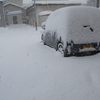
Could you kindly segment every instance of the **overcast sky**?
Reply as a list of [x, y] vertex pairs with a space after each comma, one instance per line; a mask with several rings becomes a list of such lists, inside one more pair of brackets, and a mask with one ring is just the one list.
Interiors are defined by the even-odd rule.
[[[26, 4], [31, 2], [33, 0], [23, 0], [23, 3]], [[83, 2], [88, 0], [75, 0], [77, 1], [82, 1]], [[74, 0], [73, 0], [73, 1], [74, 1]]]

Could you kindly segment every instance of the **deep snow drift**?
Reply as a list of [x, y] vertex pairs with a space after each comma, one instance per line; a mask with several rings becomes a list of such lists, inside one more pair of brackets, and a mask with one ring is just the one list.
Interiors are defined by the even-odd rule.
[[100, 98], [100, 64], [99, 60], [100, 58], [100, 54], [95, 55], [91, 56], [79, 57], [74, 57], [64, 58], [60, 53], [49, 47], [44, 45], [43, 44], [40, 39], [41, 33], [40, 34], [41, 28], [38, 28], [38, 31], [36, 32], [34, 27], [25, 25], [18, 25], [16, 26], [12, 26], [5, 28], [0, 28], [0, 100], [99, 100]]

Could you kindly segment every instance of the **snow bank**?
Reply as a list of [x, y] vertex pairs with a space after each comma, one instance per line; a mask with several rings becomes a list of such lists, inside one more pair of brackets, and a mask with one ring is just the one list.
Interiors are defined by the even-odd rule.
[[80, 6], [75, 7], [77, 6], [74, 7], [68, 7], [62, 8], [53, 12], [48, 18], [46, 22], [46, 30], [56, 32], [58, 33], [58, 37], [60, 36], [62, 37], [64, 41], [69, 42], [71, 42], [72, 39], [74, 42], [75, 43], [85, 43], [100, 42], [100, 10], [96, 8], [92, 7]]

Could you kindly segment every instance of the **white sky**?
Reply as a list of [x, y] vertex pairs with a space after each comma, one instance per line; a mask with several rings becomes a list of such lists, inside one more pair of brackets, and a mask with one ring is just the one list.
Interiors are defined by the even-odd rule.
[[[33, 0], [23, 0], [23, 3], [26, 4], [31, 2]], [[77, 0], [75, 1], [80, 1], [84, 2], [88, 0]], [[74, 1], [75, 0], [73, 0], [73, 1]]]

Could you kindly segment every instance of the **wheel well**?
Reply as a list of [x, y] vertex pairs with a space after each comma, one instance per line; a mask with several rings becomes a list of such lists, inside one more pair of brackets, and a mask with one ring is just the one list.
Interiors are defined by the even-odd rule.
[[62, 41], [61, 37], [60, 37], [57, 43], [56, 50], [57, 52], [58, 48], [58, 44], [61, 43], [63, 44]]

